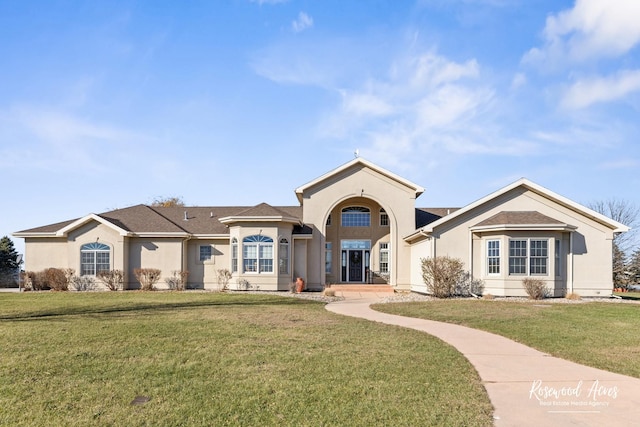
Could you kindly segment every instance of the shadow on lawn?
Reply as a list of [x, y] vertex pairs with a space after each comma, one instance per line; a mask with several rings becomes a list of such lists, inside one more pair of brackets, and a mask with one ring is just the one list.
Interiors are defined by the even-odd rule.
[[247, 296], [234, 296], [226, 299], [185, 301], [179, 302], [174, 301], [134, 302], [130, 304], [123, 301], [118, 304], [110, 305], [104, 305], [97, 307], [89, 305], [75, 306], [63, 306], [50, 309], [10, 314], [0, 314], [0, 321], [17, 321], [40, 320], [55, 317], [98, 314], [103, 314], [152, 311], [161, 312], [187, 308], [246, 306], [290, 306], [304, 304], [315, 304], [315, 302], [302, 299], [287, 297], [251, 298]]

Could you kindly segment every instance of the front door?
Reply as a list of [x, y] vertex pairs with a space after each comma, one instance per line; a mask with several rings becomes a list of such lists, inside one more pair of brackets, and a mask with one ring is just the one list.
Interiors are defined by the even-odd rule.
[[363, 283], [368, 270], [370, 251], [368, 250], [355, 250], [351, 249], [342, 251], [342, 267], [341, 282], [352, 282]]
[[348, 281], [353, 282], [362, 282], [363, 276], [363, 250], [349, 250], [349, 276]]

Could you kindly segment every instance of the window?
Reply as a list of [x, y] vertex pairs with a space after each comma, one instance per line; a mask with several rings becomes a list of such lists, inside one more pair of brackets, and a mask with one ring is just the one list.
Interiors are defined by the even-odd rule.
[[326, 222], [326, 226], [331, 226], [332, 218], [330, 213], [329, 216], [327, 218]]
[[212, 258], [212, 246], [210, 245], [201, 245], [199, 248], [199, 258], [200, 262], [210, 261]]
[[279, 240], [279, 274], [289, 274], [289, 243], [287, 239], [283, 238]]
[[251, 273], [273, 273], [273, 239], [271, 238], [260, 235], [254, 235], [243, 238], [243, 271]]
[[556, 239], [555, 240], [555, 269], [554, 267], [556, 277], [560, 277], [561, 275], [561, 253], [560, 255], [561, 248], [561, 244], [560, 240]]
[[365, 207], [349, 207], [343, 209], [342, 212], [341, 222], [343, 227], [370, 227], [371, 214], [369, 209]]
[[548, 275], [548, 239], [519, 239], [519, 240], [509, 240], [509, 274], [514, 275]]
[[487, 240], [487, 274], [500, 274], [500, 240]]
[[96, 242], [81, 245], [81, 260], [80, 275], [95, 275], [101, 271], [110, 271], [110, 249], [108, 245]]
[[232, 256], [231, 257], [231, 272], [234, 273], [238, 271], [238, 242], [235, 236], [232, 240], [231, 247]]
[[379, 269], [381, 274], [385, 274], [389, 273], [389, 243], [379, 243]]
[[548, 240], [530, 240], [530, 275], [547, 275], [548, 251]]
[[332, 243], [330, 242], [326, 242], [325, 245], [325, 272], [327, 273], [331, 273], [332, 271]]
[[380, 226], [389, 226], [389, 218], [387, 213], [386, 212], [382, 207], [380, 210]]
[[509, 240], [509, 275], [520, 274], [526, 274], [527, 248], [527, 240]]

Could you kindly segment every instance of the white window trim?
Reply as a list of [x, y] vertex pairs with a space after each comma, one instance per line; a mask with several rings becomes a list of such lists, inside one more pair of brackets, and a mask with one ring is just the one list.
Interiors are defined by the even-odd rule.
[[[500, 276], [502, 273], [502, 240], [500, 239], [491, 238], [486, 240], [485, 247], [485, 268], [486, 276]], [[498, 272], [496, 273], [490, 271], [490, 266], [489, 259], [492, 258], [498, 258]], [[498, 246], [497, 248], [498, 252], [498, 256], [490, 256], [489, 251], [490, 251], [489, 244], [492, 242], [497, 242]]]
[[[390, 242], [380, 242], [379, 244], [378, 265], [378, 269], [380, 274], [390, 274], [391, 270], [391, 247]], [[387, 254], [387, 260], [386, 262], [387, 266], [387, 270], [385, 271], [382, 270], [382, 256], [383, 252]], [[386, 245], [386, 248], [382, 248], [382, 245]]]
[[[509, 276], [522, 277], [551, 277], [550, 268], [550, 242], [551, 238], [524, 237], [522, 238], [509, 238], [506, 254], [507, 258], [507, 273]], [[530, 270], [531, 264], [530, 262], [531, 258], [543, 258], [541, 257], [533, 257], [531, 254], [531, 241], [547, 241], [547, 248], [546, 263], [545, 270], [546, 268], [546, 273], [532, 274]], [[525, 257], [525, 273], [511, 273], [510, 268], [510, 253], [511, 241], [526, 241], [526, 248], [527, 254]], [[553, 275], [555, 277], [555, 271]]]
[[[244, 240], [249, 237], [254, 237], [253, 236], [247, 236], [243, 238], [242, 247], [242, 274], [253, 275], [272, 275], [276, 274], [277, 266], [276, 268], [275, 246], [276, 242], [268, 236], [263, 236], [272, 240], [269, 242], [264, 242], [260, 241], [254, 242], [245, 242]], [[249, 246], [255, 246], [256, 250], [256, 271], [247, 271], [245, 264], [245, 247]], [[261, 271], [260, 262], [263, 259], [271, 259], [271, 271]], [[261, 247], [271, 247], [271, 258], [261, 258]]]
[[[211, 244], [204, 244], [198, 246], [198, 262], [201, 264], [210, 264], [214, 263], [214, 256], [215, 258], [214, 251], [215, 245]], [[209, 247], [210, 249], [210, 257], [211, 258], [202, 260], [202, 253], [201, 251], [203, 247]]]

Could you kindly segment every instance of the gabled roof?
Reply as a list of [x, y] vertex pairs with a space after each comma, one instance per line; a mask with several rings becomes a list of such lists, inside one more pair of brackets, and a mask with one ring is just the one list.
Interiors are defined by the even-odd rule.
[[535, 211], [501, 211], [495, 215], [480, 222], [471, 228], [472, 231], [489, 230], [521, 229], [556, 230], [575, 230], [577, 227], [567, 224]]
[[300, 224], [301, 222], [300, 218], [293, 216], [281, 209], [272, 206], [266, 203], [263, 203], [243, 210], [232, 215], [220, 218], [220, 222], [226, 225], [237, 222], [257, 221], [262, 222], [285, 222], [295, 224]]
[[435, 228], [464, 214], [484, 204], [517, 188], [522, 187], [586, 217], [591, 219], [610, 228], [615, 232], [625, 232], [629, 230], [629, 227], [577, 203], [565, 197], [551, 191], [525, 178], [522, 178], [460, 209], [425, 226], [418, 229], [410, 235], [404, 238], [408, 241], [413, 240], [415, 237], [433, 232]]
[[393, 173], [364, 159], [360, 157], [358, 157], [319, 177], [314, 180], [299, 187], [295, 190], [298, 201], [302, 203], [304, 191], [350, 168], [354, 166], [359, 165], [368, 168], [409, 188], [415, 192], [415, 196], [416, 198], [422, 194], [425, 190], [424, 188]]
[[[298, 206], [288, 207], [274, 207], [264, 204], [252, 207], [153, 207], [145, 205], [136, 205], [99, 214], [90, 214], [80, 218], [21, 231], [13, 234], [17, 237], [64, 237], [71, 231], [92, 221], [96, 221], [113, 229], [122, 235], [135, 236], [158, 236], [171, 237], [192, 236], [204, 238], [229, 235], [227, 225], [221, 222], [222, 218], [236, 217], [238, 215], [245, 220], [256, 217], [260, 214], [267, 215], [268, 220], [277, 217], [294, 224], [301, 224], [302, 208]], [[299, 231], [304, 233], [302, 226]]]

